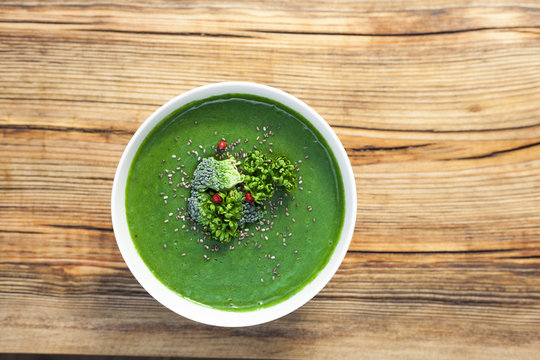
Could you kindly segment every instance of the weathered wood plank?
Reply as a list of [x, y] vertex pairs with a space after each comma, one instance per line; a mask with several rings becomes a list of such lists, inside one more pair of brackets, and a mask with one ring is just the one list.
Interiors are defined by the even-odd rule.
[[[461, 255], [447, 255], [435, 263], [424, 263], [427, 257], [393, 254], [382, 257], [350, 253], [340, 271], [319, 296], [295, 313], [269, 324], [245, 329], [219, 329], [197, 324], [170, 314], [141, 289], [126, 269], [111, 269], [64, 265], [38, 266], [21, 264], [3, 265], [9, 275], [2, 278], [2, 286], [11, 285], [16, 296], [1, 293], [2, 302], [8, 306], [0, 310], [4, 325], [17, 332], [4, 332], [1, 343], [4, 350], [18, 350], [18, 334], [30, 335], [37, 346], [55, 352], [121, 354], [206, 356], [282, 358], [328, 357], [339, 356], [353, 358], [358, 351], [380, 359], [401, 355], [407, 358], [432, 358], [434, 354], [443, 359], [467, 356], [478, 358], [498, 357], [497, 352], [525, 358], [532, 355], [537, 341], [540, 301], [538, 270], [516, 265], [499, 266], [496, 270], [479, 258], [464, 266]], [[51, 341], [50, 335], [63, 338], [62, 343]], [[538, 289], [530, 292], [520, 291], [525, 287]]]

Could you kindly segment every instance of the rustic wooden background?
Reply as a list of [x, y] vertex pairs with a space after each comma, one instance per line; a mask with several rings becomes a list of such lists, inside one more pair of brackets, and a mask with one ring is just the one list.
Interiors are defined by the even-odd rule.
[[[138, 0], [126, 2], [111, 0], [76, 1], [4, 0], [0, 2], [0, 352], [175, 356], [194, 357], [432, 359], [534, 359], [540, 351], [540, 3], [536, 0], [379, 1], [375, 0], [306, 1]], [[140, 124], [160, 105], [184, 91], [200, 85], [227, 80], [248, 80], [278, 87], [306, 101], [328, 121], [343, 142], [353, 164], [358, 190], [358, 218], [351, 249], [336, 276], [316, 298], [289, 316], [261, 326], [239, 329], [223, 329], [197, 324], [168, 311], [147, 294], [128, 271], [117, 248], [111, 226], [109, 202], [114, 172], [124, 147]]]

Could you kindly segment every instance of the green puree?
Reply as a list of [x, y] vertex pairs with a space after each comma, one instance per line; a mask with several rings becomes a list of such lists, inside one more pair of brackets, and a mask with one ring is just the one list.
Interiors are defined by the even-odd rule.
[[[344, 214], [343, 184], [336, 160], [320, 134], [299, 114], [280, 104], [265, 98], [242, 94], [228, 94], [190, 103], [165, 118], [146, 138], [137, 153], [131, 167], [126, 190], [127, 219], [133, 241], [142, 259], [159, 281], [185, 298], [218, 309], [244, 311], [268, 306], [283, 301], [299, 291], [313, 279], [327, 263], [334, 250], [342, 229]], [[265, 223], [247, 224], [247, 236], [224, 244], [210, 239], [197, 229], [187, 213], [187, 199], [190, 195], [190, 189], [184, 188], [201, 158], [216, 155], [216, 145], [223, 137], [229, 145], [227, 149], [232, 155], [243, 149], [245, 153], [253, 152], [254, 146], [272, 159], [282, 154], [298, 165], [298, 188], [288, 194], [278, 187], [271, 201], [280, 208], [264, 215]], [[232, 151], [232, 143], [238, 143]]]

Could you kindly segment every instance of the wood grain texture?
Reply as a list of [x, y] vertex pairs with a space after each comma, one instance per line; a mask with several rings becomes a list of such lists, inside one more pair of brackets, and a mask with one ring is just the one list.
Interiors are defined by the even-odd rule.
[[[0, 6], [0, 329], [0, 352], [55, 353], [242, 358], [496, 359], [533, 359], [540, 350], [540, 8], [537, 1], [401, 1], [193, 1], [139, 0], [127, 3], [97, 0], [90, 2], [66, 1], [1, 1]], [[110, 220], [109, 199], [115, 169], [124, 148], [134, 131], [158, 106], [182, 92], [207, 82], [245, 80], [276, 86], [304, 100], [329, 122], [347, 149], [354, 169], [358, 191], [358, 218], [351, 248], [336, 276], [320, 294], [296, 312], [269, 324], [242, 329], [223, 329], [204, 326], [176, 316], [153, 300], [129, 273], [117, 249]]]

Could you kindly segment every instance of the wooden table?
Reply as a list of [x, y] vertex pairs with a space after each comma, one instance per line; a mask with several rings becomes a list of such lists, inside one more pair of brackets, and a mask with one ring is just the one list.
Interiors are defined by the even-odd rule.
[[[268, 358], [473, 359], [534, 359], [540, 351], [540, 6], [537, 0], [509, 1], [500, 0], [410, 1], [246, 1], [200, 0], [186, 1], [4, 1], [0, 10], [0, 352]], [[228, 80], [247, 80], [278, 87], [304, 100], [327, 120], [346, 147], [354, 168], [358, 190], [358, 219], [350, 250], [337, 274], [319, 295], [296, 312], [266, 325], [237, 329], [216, 328], [195, 323], [174, 314], [150, 297], [131, 275], [118, 251], [110, 220], [110, 192], [116, 165], [131, 135], [156, 108], [174, 96], [199, 85]]]

